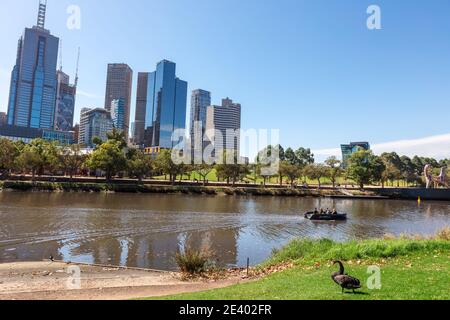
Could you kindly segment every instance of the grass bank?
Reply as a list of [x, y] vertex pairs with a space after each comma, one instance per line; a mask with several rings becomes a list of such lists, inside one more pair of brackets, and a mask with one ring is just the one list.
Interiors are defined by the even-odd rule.
[[[272, 256], [260, 269], [269, 269], [288, 262], [294, 265], [287, 270], [273, 273], [259, 280], [222, 289], [197, 293], [165, 297], [164, 299], [173, 300], [185, 299], [190, 300], [232, 300], [239, 299], [260, 300], [411, 300], [450, 300], [450, 293], [448, 282], [450, 275], [450, 230], [446, 229], [434, 239], [416, 239], [412, 238], [357, 241], [342, 243], [338, 243], [328, 240], [309, 241], [305, 240], [295, 240], [281, 250], [274, 252]], [[346, 272], [360, 279], [363, 287], [359, 294], [342, 294], [340, 288], [331, 281], [331, 274], [338, 270], [331, 262], [336, 259], [343, 260], [347, 268]], [[378, 266], [381, 271], [381, 290], [370, 290], [367, 285], [370, 275], [368, 271], [368, 266]]]
[[[0, 190], [25, 191], [58, 192], [108, 192], [131, 193], [157, 193], [180, 194], [193, 194], [214, 195], [223, 194], [227, 195], [272, 196], [299, 197], [314, 196], [312, 197], [334, 196], [339, 195], [339, 192], [329, 189], [324, 189], [320, 190], [314, 189], [271, 188], [255, 187], [210, 186], [170, 185], [144, 184], [134, 183], [106, 183], [94, 182], [90, 183], [72, 182], [43, 182], [21, 181], [5, 181], [0, 183]], [[355, 191], [359, 196], [362, 192]]]

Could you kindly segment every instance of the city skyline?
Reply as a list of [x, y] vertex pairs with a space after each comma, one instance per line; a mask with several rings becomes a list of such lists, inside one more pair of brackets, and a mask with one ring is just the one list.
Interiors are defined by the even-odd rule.
[[[383, 30], [370, 32], [365, 26], [367, 2], [326, 5], [335, 16], [323, 12], [323, 4], [283, 2], [282, 10], [274, 14], [275, 21], [284, 20], [275, 31], [289, 30], [288, 35], [275, 37], [276, 32], [268, 30], [269, 24], [257, 23], [253, 28], [254, 18], [247, 22], [243, 20], [252, 4], [243, 4], [230, 17], [246, 35], [255, 35], [247, 45], [232, 32], [220, 32], [206, 47], [199, 42], [212, 31], [203, 30], [189, 18], [185, 30], [166, 28], [167, 24], [159, 19], [154, 22], [159, 28], [152, 32], [147, 25], [134, 22], [116, 35], [117, 28], [108, 24], [108, 36], [101, 16], [95, 30], [93, 17], [98, 11], [100, 5], [79, 1], [83, 19], [80, 30], [67, 30], [66, 23], [68, 1], [50, 1], [47, 22], [52, 33], [64, 40], [64, 71], [73, 74], [75, 69], [76, 49], [80, 45], [88, 58], [81, 61], [81, 78], [75, 115], [78, 119], [80, 108], [87, 106], [102, 106], [106, 64], [117, 61], [126, 63], [139, 72], [149, 71], [156, 61], [167, 58], [176, 62], [180, 69], [179, 74], [190, 83], [189, 92], [199, 87], [207, 87], [215, 97], [232, 96], [246, 106], [242, 121], [246, 128], [281, 128], [281, 144], [310, 147], [315, 151], [334, 153], [344, 141], [359, 140], [371, 141], [374, 151], [388, 147], [407, 153], [428, 146], [425, 153], [439, 157], [450, 156], [450, 147], [449, 128], [438, 124], [438, 119], [449, 117], [448, 94], [450, 67], [448, 60], [450, 49], [444, 37], [448, 32], [449, 24], [443, 13], [450, 4], [439, 0], [425, 8], [408, 4], [409, 23], [405, 24], [404, 2], [392, 3], [378, 1], [383, 13]], [[6, 49], [0, 55], [0, 111], [6, 111], [8, 84], [14, 59], [13, 48], [24, 27], [34, 23], [37, 0], [11, 2], [7, 0], [6, 5], [17, 22], [7, 17], [2, 23], [8, 23], [8, 34], [1, 30]], [[135, 12], [140, 7], [176, 8], [175, 13], [165, 10], [167, 16], [178, 22], [185, 5], [178, 1], [170, 1], [166, 4], [150, 4], [132, 1], [128, 10]], [[210, 4], [199, 13], [209, 20], [213, 14], [230, 15], [233, 3], [225, 4]], [[143, 45], [141, 54], [137, 54], [132, 39], [148, 31], [153, 40], [150, 46]], [[267, 17], [274, 3], [256, 7], [258, 17]], [[112, 39], [129, 33], [131, 39], [125, 38], [126, 48], [118, 48]], [[181, 55], [175, 48], [196, 46], [192, 54]], [[318, 120], [326, 127], [339, 129], [332, 134], [327, 130], [316, 130]], [[108, 7], [103, 11], [117, 17], [121, 9]], [[262, 76], [268, 71], [284, 81], [281, 87], [273, 77]], [[99, 46], [91, 41], [104, 35], [106, 41]], [[272, 40], [283, 56], [268, 47]], [[423, 109], [429, 112], [428, 120], [423, 120]], [[138, 82], [133, 78], [133, 97]], [[135, 106], [134, 97], [131, 106], [133, 120]], [[372, 119], [369, 127], [364, 120], [365, 117]], [[310, 13], [317, 21], [305, 16]], [[179, 38], [188, 35], [188, 41]]]

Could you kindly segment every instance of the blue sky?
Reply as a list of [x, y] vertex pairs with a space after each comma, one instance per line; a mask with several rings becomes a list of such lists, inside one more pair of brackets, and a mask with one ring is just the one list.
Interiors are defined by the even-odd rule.
[[[63, 67], [67, 73], [74, 75], [77, 47], [81, 46], [80, 79], [76, 113], [78, 119], [80, 108], [88, 106], [103, 106], [107, 62], [126, 62], [134, 69], [133, 91], [135, 95], [137, 72], [153, 71], [157, 62], [165, 58], [177, 62], [177, 76], [189, 82], [189, 90], [200, 88], [211, 91], [215, 105], [228, 96], [243, 105], [243, 128], [269, 128], [280, 129], [281, 144], [294, 147], [305, 146], [320, 152], [333, 154], [341, 143], [357, 140], [367, 140], [377, 147], [388, 146], [401, 152], [450, 157], [450, 0], [423, 1], [339, 0], [163, 0], [94, 1], [88, 0], [48, 0], [47, 28], [63, 40]], [[2, 47], [0, 54], [0, 110], [6, 112], [10, 73], [15, 60], [17, 41], [25, 26], [35, 25], [38, 0], [2, 0], [2, 7], [8, 12], [2, 16], [0, 32]], [[380, 5], [383, 30], [367, 30], [367, 7], [372, 4]], [[66, 26], [68, 5], [77, 4], [81, 10], [81, 30], [69, 30]], [[133, 96], [133, 119], [135, 101]]]

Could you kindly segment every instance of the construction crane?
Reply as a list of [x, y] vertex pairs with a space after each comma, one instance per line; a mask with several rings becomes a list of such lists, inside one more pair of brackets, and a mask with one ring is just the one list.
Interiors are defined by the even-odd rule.
[[75, 81], [74, 85], [76, 86], [74, 87], [77, 87], [78, 81], [78, 73], [79, 69], [80, 53], [80, 48], [79, 46], [78, 51], [77, 61], [76, 68]]
[[63, 62], [62, 58], [63, 60], [62, 51], [62, 39], [60, 39], [59, 42], [59, 70], [62, 71], [63, 67]]

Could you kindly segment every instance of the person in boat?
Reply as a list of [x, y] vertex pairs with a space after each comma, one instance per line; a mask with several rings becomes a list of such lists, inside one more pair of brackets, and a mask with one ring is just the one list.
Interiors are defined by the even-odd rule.
[[337, 215], [338, 213], [336, 209], [334, 208], [332, 212], [332, 215]]

